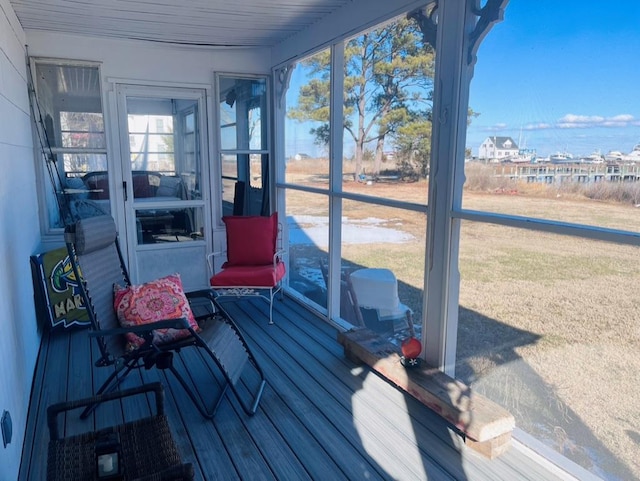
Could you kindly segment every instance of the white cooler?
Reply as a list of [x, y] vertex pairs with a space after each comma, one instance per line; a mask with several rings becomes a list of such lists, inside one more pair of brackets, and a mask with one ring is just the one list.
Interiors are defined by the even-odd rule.
[[357, 299], [358, 305], [367, 308], [373, 308], [378, 309], [380, 320], [391, 320], [404, 318], [409, 308], [400, 302], [398, 295], [397, 280], [395, 276], [391, 270], [382, 268], [365, 268], [353, 272], [350, 276], [350, 280]]

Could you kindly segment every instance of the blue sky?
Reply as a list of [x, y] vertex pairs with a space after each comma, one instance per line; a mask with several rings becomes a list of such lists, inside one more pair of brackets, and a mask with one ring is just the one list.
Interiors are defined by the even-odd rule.
[[[310, 129], [317, 125], [311, 122], [300, 122], [287, 117], [285, 120], [285, 155], [287, 158], [299, 154], [305, 154], [314, 157], [328, 156], [326, 150], [314, 143], [315, 137], [310, 133]], [[299, 93], [301, 85], [305, 84], [311, 79], [306, 76], [303, 65], [297, 64], [292, 74], [286, 94], [286, 102], [288, 109], [297, 105]]]
[[586, 155], [598, 149], [604, 154], [610, 150], [630, 151], [640, 140], [640, 5], [637, 0], [619, 0], [611, 2], [587, 2], [575, 0], [511, 0], [506, 9], [503, 23], [495, 25], [478, 50], [478, 60], [471, 86], [470, 107], [479, 114], [468, 129], [467, 144], [477, 156], [478, 145], [489, 135], [510, 135], [522, 147], [536, 149], [539, 155], [545, 156], [558, 151], [566, 150], [576, 155]]
[[[615, 0], [607, 3], [579, 0], [510, 0], [505, 11], [504, 21], [494, 26], [480, 46], [470, 93], [470, 107], [480, 114], [468, 128], [466, 145], [477, 156], [479, 146], [487, 136], [509, 136], [522, 147], [536, 150], [540, 157], [565, 150], [577, 156], [590, 154], [598, 149], [603, 155], [614, 149], [628, 154], [640, 138], [640, 0]], [[316, 157], [327, 153], [314, 144], [308, 123], [300, 123], [287, 119], [286, 156], [302, 152]], [[287, 94], [287, 105], [296, 103], [300, 84], [308, 80], [298, 66], [293, 74]], [[347, 143], [344, 154], [349, 156], [351, 146]]]

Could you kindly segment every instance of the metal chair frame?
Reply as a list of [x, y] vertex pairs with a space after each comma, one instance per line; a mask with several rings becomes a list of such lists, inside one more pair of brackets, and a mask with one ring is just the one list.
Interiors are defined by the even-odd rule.
[[[113, 286], [116, 282], [123, 286], [131, 284], [119, 244], [114, 221], [109, 215], [79, 220], [65, 230], [65, 239], [73, 272], [91, 323], [89, 335], [97, 340], [101, 355], [95, 363], [96, 367], [114, 366], [113, 371], [98, 390], [97, 395], [108, 393], [116, 390], [132, 370], [156, 368], [171, 371], [203, 417], [211, 420], [229, 387], [243, 409], [249, 416], [255, 414], [266, 383], [263, 373], [239, 328], [218, 302], [215, 291], [208, 289], [186, 293], [200, 328], [198, 333], [185, 318], [165, 320], [131, 327], [120, 327], [113, 306]], [[211, 404], [204, 399], [201, 393], [191, 387], [182, 373], [174, 366], [173, 357], [189, 347], [195, 347], [202, 359], [213, 361], [223, 375], [225, 383], [217, 399]], [[259, 380], [250, 402], [242, 397], [236, 387], [247, 365], [251, 365]], [[154, 329], [188, 329], [190, 336], [163, 344], [154, 343]], [[125, 333], [134, 333], [144, 339], [144, 344], [135, 350], [125, 350]], [[97, 404], [86, 408], [81, 417], [87, 417]]]

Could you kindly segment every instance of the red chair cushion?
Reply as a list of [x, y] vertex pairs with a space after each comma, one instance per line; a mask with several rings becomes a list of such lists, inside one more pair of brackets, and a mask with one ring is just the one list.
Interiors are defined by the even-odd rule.
[[226, 226], [227, 246], [227, 265], [232, 266], [250, 266], [272, 264], [275, 251], [278, 228], [277, 212], [268, 217], [260, 216], [224, 216], [222, 219]]
[[283, 262], [278, 262], [275, 269], [272, 263], [268, 265], [254, 266], [228, 266], [222, 269], [221, 271], [210, 278], [210, 285], [213, 287], [263, 287], [267, 288], [274, 287], [277, 283], [285, 275], [285, 266]]

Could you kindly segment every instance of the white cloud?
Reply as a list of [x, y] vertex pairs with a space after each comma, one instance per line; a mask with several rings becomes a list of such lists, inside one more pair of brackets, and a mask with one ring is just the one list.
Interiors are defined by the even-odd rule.
[[544, 130], [549, 129], [553, 127], [553, 125], [548, 123], [541, 122], [539, 123], [529, 124], [523, 127], [523, 130], [531, 131], [536, 130]]
[[626, 122], [630, 122], [634, 120], [633, 116], [629, 114], [621, 114], [610, 118], [610, 120], [615, 121]]
[[569, 113], [558, 119], [556, 123], [540, 122], [534, 122], [518, 127], [512, 127], [506, 123], [502, 122], [489, 126], [476, 126], [479, 132], [483, 132], [495, 135], [511, 130], [519, 129], [522, 131], [538, 131], [554, 129], [571, 130], [579, 130], [595, 128], [618, 128], [635, 127], [640, 126], [640, 119], [636, 119], [632, 114], [620, 114], [608, 117], [596, 115], [581, 115]]
[[578, 115], [572, 114], [567, 114], [557, 121], [556, 127], [563, 129], [574, 129], [600, 127], [625, 127], [638, 124], [637, 122], [631, 114], [619, 114], [611, 117]]
[[505, 123], [498, 123], [491, 126], [487, 126], [482, 129], [482, 131], [487, 132], [499, 132], [504, 130], [508, 128], [508, 125]]
[[601, 116], [588, 116], [571, 114], [567, 114], [559, 120], [559, 123], [570, 123], [574, 124], [589, 123], [598, 123], [602, 122], [606, 119]]

